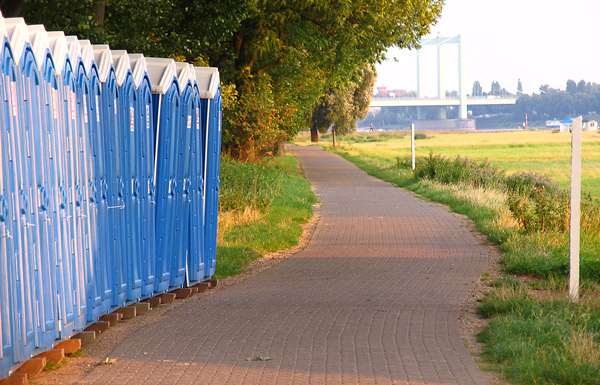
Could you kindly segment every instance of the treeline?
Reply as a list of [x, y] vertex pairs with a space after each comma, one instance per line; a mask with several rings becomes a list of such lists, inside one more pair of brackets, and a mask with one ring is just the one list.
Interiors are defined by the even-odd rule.
[[566, 90], [564, 91], [551, 88], [547, 85], [540, 86], [540, 94], [535, 93], [531, 95], [523, 94], [519, 95], [515, 105], [499, 106], [473, 106], [472, 110], [474, 115], [492, 114], [497, 113], [512, 114], [516, 121], [523, 121], [526, 112], [530, 119], [546, 120], [549, 119], [563, 119], [569, 117], [581, 115], [584, 116], [600, 114], [600, 84], [588, 82], [582, 80], [576, 84], [574, 80], [568, 80]]
[[[342, 0], [333, 2], [326, 0], [149, 0], [142, 3], [134, 0], [0, 0], [0, 7], [5, 17], [23, 16], [29, 24], [44, 23], [48, 30], [62, 30], [66, 33], [89, 39], [94, 43], [109, 43], [111, 48], [143, 53], [148, 56], [170, 57], [198, 65], [211, 65], [219, 68], [223, 84], [223, 149], [237, 159], [255, 159], [308, 126], [320, 128], [331, 124], [341, 130], [352, 128], [357, 117], [365, 114], [364, 104], [371, 92], [364, 93], [364, 87], [373, 81], [372, 64], [382, 59], [387, 48], [394, 45], [404, 48], [413, 48], [439, 17], [443, 0]], [[345, 112], [351, 112], [351, 119], [338, 119]], [[315, 121], [315, 106], [320, 106]]]

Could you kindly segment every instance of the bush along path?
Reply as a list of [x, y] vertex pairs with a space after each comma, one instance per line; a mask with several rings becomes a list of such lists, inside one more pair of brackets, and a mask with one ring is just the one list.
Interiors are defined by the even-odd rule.
[[471, 290], [486, 264], [486, 251], [457, 218], [441, 207], [422, 201], [403, 191], [367, 175], [345, 160], [314, 147], [293, 148], [322, 202], [320, 219], [307, 247], [273, 267], [224, 290], [217, 291], [201, 300], [182, 304], [154, 322], [145, 326], [111, 353], [115, 364], [98, 366], [81, 384], [127, 383], [132, 384], [162, 383], [259, 384], [487, 384], [485, 378], [461, 340], [457, 322], [459, 305]]
[[503, 170], [488, 161], [475, 161], [459, 157], [453, 159], [432, 154], [418, 160], [414, 174], [409, 167], [409, 160], [397, 158], [394, 165], [383, 166], [379, 161], [364, 154], [352, 155], [339, 153], [373, 175], [416, 192], [428, 199], [446, 204], [454, 211], [466, 215], [475, 221], [478, 229], [499, 245], [503, 253], [500, 263], [506, 274], [504, 278], [490, 282], [491, 290], [485, 295], [478, 310], [480, 315], [489, 319], [489, 326], [478, 335], [478, 340], [484, 343], [483, 355], [488, 367], [499, 372], [505, 378], [514, 383], [527, 384], [600, 384], [600, 301], [598, 297], [600, 278], [600, 205], [592, 197], [584, 196], [582, 205], [581, 278], [582, 286], [580, 304], [569, 303], [566, 292], [568, 284], [568, 234], [569, 206], [568, 193], [559, 189], [555, 183], [544, 175], [533, 173], [517, 173], [506, 176]]

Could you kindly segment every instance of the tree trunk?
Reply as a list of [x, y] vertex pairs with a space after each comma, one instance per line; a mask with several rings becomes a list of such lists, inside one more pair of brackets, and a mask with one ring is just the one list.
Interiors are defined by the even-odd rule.
[[311, 142], [316, 143], [319, 141], [319, 137], [318, 130], [315, 124], [310, 127], [311, 138]]
[[334, 126], [332, 129], [332, 142], [333, 147], [336, 147], [337, 144], [336, 139], [336, 130]]
[[11, 1], [5, 2], [2, 9], [3, 17], [7, 18], [14, 17], [24, 17], [26, 13], [28, 7], [25, 6], [24, 0], [13, 0]]
[[99, 28], [100, 31], [103, 31], [105, 16], [106, 0], [94, 0], [93, 5], [94, 20]]

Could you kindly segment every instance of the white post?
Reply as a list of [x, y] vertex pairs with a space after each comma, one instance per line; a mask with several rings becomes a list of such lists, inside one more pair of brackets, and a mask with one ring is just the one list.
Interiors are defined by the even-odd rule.
[[413, 122], [411, 125], [411, 140], [412, 160], [412, 170], [416, 169], [415, 168], [415, 125]]
[[465, 65], [463, 56], [464, 48], [464, 44], [461, 35], [457, 35], [458, 57], [458, 76], [459, 86], [458, 84], [460, 104], [459, 119], [467, 119], [468, 117], [466, 87], [465, 83], [466, 79], [465, 75], [464, 70]]
[[581, 189], [581, 144], [582, 118], [581, 116], [573, 120], [571, 127], [572, 135], [571, 165], [570, 226], [570, 255], [569, 297], [572, 301], [577, 302], [579, 298], [578, 290], [579, 288], [579, 264], [580, 242], [580, 211]]

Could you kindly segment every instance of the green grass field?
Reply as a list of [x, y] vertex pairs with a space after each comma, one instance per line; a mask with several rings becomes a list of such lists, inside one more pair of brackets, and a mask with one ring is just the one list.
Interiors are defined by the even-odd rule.
[[[456, 133], [451, 132], [435, 133], [427, 133], [427, 138], [415, 141], [417, 156], [426, 156], [430, 152], [450, 157], [460, 156], [475, 159], [486, 159], [496, 162], [509, 173], [520, 171], [528, 171], [542, 173], [549, 176], [563, 188], [569, 188], [570, 172], [570, 133], [545, 131], [519, 131]], [[340, 142], [345, 151], [356, 155], [362, 154], [381, 159], [382, 164], [395, 162], [396, 158], [410, 157], [411, 142], [407, 132], [380, 132], [375, 133], [357, 133], [340, 137]], [[600, 132], [583, 132], [582, 191], [600, 198]], [[310, 137], [298, 137], [297, 143], [309, 143]], [[331, 142], [330, 135], [323, 135], [321, 142]]]

